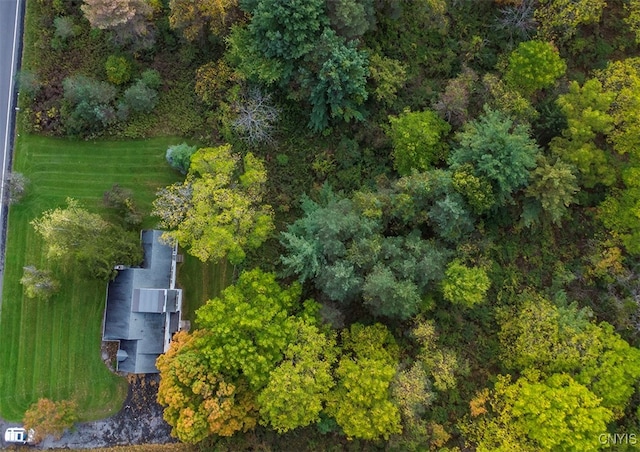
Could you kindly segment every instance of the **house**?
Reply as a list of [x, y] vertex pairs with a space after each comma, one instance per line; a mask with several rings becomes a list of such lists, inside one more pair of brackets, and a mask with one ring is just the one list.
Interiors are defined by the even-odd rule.
[[161, 241], [162, 230], [147, 230], [141, 232], [141, 240], [144, 252], [144, 262], [141, 268], [126, 268], [118, 267], [119, 271], [115, 279], [108, 284], [103, 325], [103, 341], [117, 341], [119, 345], [117, 356], [117, 370], [133, 374], [158, 373], [155, 363], [158, 356], [168, 350], [173, 334], [181, 328], [182, 289], [175, 289], [177, 245], [171, 246]]

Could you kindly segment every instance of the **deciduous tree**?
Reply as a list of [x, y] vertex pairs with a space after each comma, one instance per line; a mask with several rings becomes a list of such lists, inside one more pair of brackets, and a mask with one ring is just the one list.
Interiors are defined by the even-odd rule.
[[209, 332], [205, 353], [208, 357], [211, 368], [235, 377], [242, 375], [254, 391], [263, 388], [269, 380], [269, 374], [283, 358], [284, 352], [296, 335], [296, 325], [291, 315], [294, 309], [300, 307], [301, 287], [297, 282], [284, 289], [276, 282], [274, 273], [266, 273], [255, 269], [241, 274], [235, 284], [226, 288], [219, 297], [209, 301], [197, 311], [197, 322], [199, 327]]
[[612, 103], [615, 97], [614, 93], [604, 89], [602, 83], [596, 79], [590, 79], [581, 87], [575, 80], [569, 84], [569, 92], [558, 97], [557, 103], [567, 118], [567, 127], [563, 132], [561, 137], [555, 137], [550, 144], [550, 148], [565, 161], [576, 166], [579, 171], [581, 185], [590, 188], [598, 184], [611, 185], [615, 180], [616, 175], [610, 163], [611, 158], [607, 150], [601, 148], [602, 137], [608, 135], [613, 131], [614, 119], [609, 112]]
[[581, 25], [596, 23], [600, 20], [603, 10], [606, 5], [606, 0], [541, 0], [537, 6], [534, 15], [535, 20], [538, 22], [538, 35], [549, 41], [556, 40], [566, 40], [575, 34], [578, 27]]
[[433, 107], [442, 117], [451, 124], [459, 127], [467, 121], [469, 114], [468, 109], [473, 83], [477, 81], [478, 75], [470, 68], [464, 67], [461, 73], [456, 77], [448, 81], [444, 91], [440, 93], [438, 100]]
[[84, 136], [101, 131], [116, 121], [115, 109], [113, 107], [116, 91], [115, 87], [108, 83], [95, 80], [81, 75], [67, 77], [63, 80], [64, 98], [68, 103], [71, 111], [65, 117], [65, 125], [68, 133], [72, 135], [80, 135]]
[[83, 0], [82, 11], [93, 28], [113, 30], [118, 44], [132, 44], [138, 48], [149, 48], [155, 43], [153, 26], [151, 22], [152, 8], [145, 0]]
[[165, 155], [166, 159], [171, 166], [179, 171], [183, 174], [187, 174], [188, 170], [190, 166], [191, 156], [196, 152], [197, 148], [196, 146], [190, 146], [186, 143], [181, 143], [181, 144], [169, 146]]
[[53, 22], [55, 30], [54, 34], [54, 38], [60, 39], [62, 43], [78, 34], [78, 26], [74, 22], [73, 17], [69, 16], [59, 16], [54, 18]]
[[110, 55], [105, 62], [105, 70], [107, 75], [107, 79], [112, 83], [116, 85], [120, 85], [129, 81], [131, 77], [131, 68], [130, 64], [125, 57], [113, 55]]
[[5, 202], [9, 204], [15, 204], [20, 202], [26, 194], [30, 181], [23, 173], [17, 172], [10, 172], [5, 174], [4, 182], [5, 186]]
[[169, 23], [172, 28], [181, 31], [184, 37], [189, 41], [193, 41], [205, 37], [207, 32], [219, 35], [224, 35], [233, 23], [241, 17], [237, 0], [204, 0], [195, 2], [187, 0], [170, 0], [169, 5], [170, 10]]
[[232, 153], [230, 144], [214, 148], [202, 148], [191, 156], [191, 165], [185, 182], [170, 186], [158, 192], [158, 197], [154, 202], [153, 214], [159, 217], [162, 225], [171, 230], [164, 234], [165, 238], [176, 240], [183, 246], [188, 247], [189, 252], [204, 262], [208, 260], [216, 261], [226, 257], [233, 263], [241, 262], [244, 258], [246, 249], [256, 249], [267, 239], [273, 229], [273, 213], [270, 206], [262, 203], [266, 174], [263, 162], [250, 153], [245, 156], [240, 166], [240, 157]]
[[257, 88], [252, 88], [245, 92], [241, 97], [233, 106], [235, 116], [231, 124], [232, 128], [241, 139], [251, 145], [255, 146], [261, 144], [273, 142], [273, 133], [280, 114], [278, 108], [274, 105], [270, 95], [262, 92]]
[[38, 269], [34, 266], [25, 266], [23, 269], [23, 275], [20, 281], [24, 288], [25, 294], [28, 298], [48, 300], [59, 288], [59, 282], [53, 278], [51, 271]]
[[143, 83], [149, 88], [154, 90], [158, 90], [162, 85], [162, 78], [160, 74], [157, 70], [153, 69], [145, 69], [141, 74], [139, 80]]
[[114, 266], [118, 264], [137, 265], [142, 261], [142, 253], [137, 234], [132, 232], [127, 232], [120, 228], [111, 224], [96, 214], [91, 213], [84, 209], [75, 199], [67, 198], [67, 208], [57, 208], [44, 212], [40, 218], [34, 219], [31, 223], [36, 231], [42, 236], [49, 258], [65, 261], [76, 261], [90, 276], [102, 279], [109, 279], [115, 275]]
[[122, 221], [125, 228], [137, 230], [142, 223], [143, 219], [143, 215], [139, 210], [135, 201], [133, 191], [122, 187], [118, 184], [114, 184], [110, 190], [106, 191], [103, 195], [103, 204], [107, 207], [115, 210]]
[[471, 402], [474, 419], [469, 424], [461, 426], [463, 431], [479, 450], [515, 450], [520, 451], [543, 450], [568, 450], [595, 451], [602, 448], [597, 436], [607, 431], [607, 423], [613, 419], [611, 411], [600, 405], [599, 398], [585, 387], [566, 374], [554, 374], [545, 379], [538, 379], [535, 375], [521, 377], [512, 384], [509, 376], [500, 376], [492, 393], [485, 393]]
[[86, 102], [91, 105], [109, 104], [115, 98], [116, 92], [116, 88], [112, 85], [81, 75], [67, 77], [63, 80], [64, 98], [72, 105], [76, 105], [82, 102]]
[[468, 163], [457, 168], [452, 175], [452, 187], [463, 196], [475, 214], [482, 214], [489, 210], [495, 203], [495, 198], [493, 195], [492, 186], [486, 178], [476, 176], [473, 165]]
[[103, 29], [113, 28], [117, 26], [125, 24], [133, 19], [137, 13], [138, 8], [144, 9], [145, 2], [140, 0], [83, 0], [84, 4], [80, 7], [87, 19], [93, 27]]
[[539, 117], [539, 114], [528, 99], [518, 91], [510, 87], [503, 79], [496, 74], [488, 73], [482, 77], [482, 81], [484, 88], [490, 96], [486, 103], [491, 108], [500, 111], [521, 122], [530, 123]]
[[573, 172], [575, 168], [558, 159], [552, 165], [547, 158], [541, 157], [538, 161], [538, 167], [532, 171], [530, 183], [526, 190], [526, 195], [532, 199], [535, 214], [528, 218], [523, 214], [526, 224], [537, 220], [540, 212], [544, 218], [557, 225], [563, 217], [567, 215], [567, 208], [572, 204], [579, 189], [576, 177]]
[[611, 61], [604, 70], [597, 71], [597, 77], [602, 83], [603, 90], [609, 96], [613, 96], [609, 111], [614, 123], [614, 127], [610, 134], [609, 139], [613, 145], [614, 150], [618, 153], [640, 159], [640, 57], [631, 57], [622, 60]]
[[[335, 359], [335, 341], [321, 333], [312, 323], [313, 313], [318, 309], [312, 301], [300, 303], [301, 286], [297, 283], [283, 289], [277, 282], [274, 274], [255, 269], [240, 274], [236, 283], [226, 288], [219, 297], [210, 300], [196, 312], [198, 329], [189, 334], [181, 332], [176, 335], [168, 352], [157, 359], [157, 366], [162, 376], [157, 399], [165, 408], [164, 417], [173, 427], [173, 434], [185, 442], [195, 443], [212, 434], [229, 436], [240, 430], [247, 431], [255, 426], [260, 405], [264, 421], [282, 432], [316, 420], [326, 394], [332, 386], [331, 364]], [[298, 318], [292, 317], [293, 311], [302, 311]]]
[[432, 383], [422, 363], [416, 360], [408, 369], [398, 372], [391, 386], [393, 397], [400, 409], [405, 423], [414, 423], [418, 422], [427, 409], [433, 402], [436, 396], [432, 389]]
[[445, 158], [449, 147], [444, 139], [451, 127], [434, 112], [429, 110], [421, 112], [413, 112], [406, 110], [398, 116], [389, 116], [391, 126], [388, 133], [392, 141], [394, 149], [394, 166], [401, 175], [409, 175], [412, 170], [423, 171], [429, 169], [436, 163]]
[[257, 419], [257, 408], [254, 394], [249, 390], [245, 381], [241, 378], [233, 382], [219, 373], [219, 369], [212, 366], [204, 350], [210, 334], [204, 330], [197, 330], [190, 334], [182, 331], [175, 334], [169, 350], [158, 358], [156, 364], [161, 376], [158, 392], [158, 402], [164, 406], [163, 418], [172, 426], [172, 435], [187, 443], [196, 443], [212, 434], [230, 436], [239, 430], [247, 431], [255, 426]]
[[544, 375], [550, 375], [554, 373], [566, 373], [573, 376], [575, 380], [590, 389], [601, 401], [601, 405], [611, 411], [616, 417], [620, 417], [635, 389], [635, 383], [640, 374], [640, 350], [632, 347], [615, 333], [610, 325], [603, 322], [599, 325], [589, 322], [589, 311], [579, 310], [573, 305], [566, 308], [557, 308], [548, 301], [540, 298], [530, 297], [516, 313], [505, 311], [500, 316], [501, 329], [500, 336], [503, 349], [503, 360], [508, 367], [522, 371], [531, 369]]
[[511, 53], [507, 70], [505, 76], [507, 83], [525, 96], [530, 96], [538, 90], [552, 86], [558, 78], [564, 74], [566, 70], [566, 64], [560, 57], [556, 48], [551, 43], [535, 40], [531, 40], [520, 43], [516, 49]]
[[265, 423], [281, 433], [299, 427], [303, 427], [319, 420], [319, 414], [323, 409], [330, 392], [335, 384], [332, 372], [332, 368], [337, 358], [336, 339], [319, 331], [317, 327], [299, 319], [295, 336], [284, 353], [285, 358], [270, 374], [268, 383], [258, 397], [261, 415]]
[[17, 73], [16, 78], [16, 83], [19, 90], [22, 95], [29, 97], [35, 97], [41, 89], [43, 85], [42, 82], [36, 74], [35, 72], [28, 70], [22, 70]]
[[635, 39], [636, 43], [640, 43], [640, 3], [636, 0], [632, 0], [624, 3], [624, 11], [628, 14], [624, 19], [625, 24], [629, 27], [630, 31], [635, 35]]
[[142, 80], [138, 80], [138, 81], [125, 90], [123, 97], [124, 104], [132, 111], [139, 113], [147, 113], [154, 109], [158, 100], [158, 95], [157, 91], [147, 86]]
[[407, 66], [401, 62], [397, 60], [383, 56], [377, 53], [372, 53], [369, 58], [369, 69], [370, 79], [373, 83], [374, 87], [371, 91], [375, 99], [388, 105], [392, 104], [396, 100], [397, 92], [407, 83]]
[[637, 179], [640, 175], [637, 167], [628, 169], [623, 172], [623, 179], [630, 184], [624, 189], [613, 190], [598, 207], [598, 217], [609, 231], [617, 238], [621, 241], [628, 253], [635, 255], [640, 254], [640, 185]]
[[[229, 48], [224, 58], [230, 62], [245, 79], [257, 82], [266, 85], [273, 85], [281, 83], [285, 83], [285, 64], [279, 60], [272, 58], [266, 57], [258, 47], [253, 34], [249, 28], [235, 25], [226, 39]], [[290, 76], [290, 67], [286, 75], [286, 77]]]
[[335, 390], [331, 393], [326, 412], [334, 418], [349, 438], [358, 438], [372, 440], [383, 438], [388, 439], [391, 434], [402, 432], [399, 409], [390, 399], [390, 384], [393, 378], [397, 361], [397, 346], [389, 331], [381, 323], [370, 326], [355, 324], [349, 329], [343, 331], [344, 356], [340, 359], [336, 373], [338, 382]]
[[498, 23], [498, 28], [507, 30], [510, 34], [513, 40], [515, 34], [518, 38], [528, 40], [536, 32], [536, 22], [534, 19], [534, 14], [536, 2], [532, 0], [519, 0], [511, 1], [508, 0], [495, 2], [506, 5], [500, 9], [501, 16]]
[[434, 322], [418, 319], [411, 333], [420, 347], [418, 353], [416, 362], [420, 363], [429, 374], [433, 382], [433, 387], [440, 391], [446, 391], [455, 388], [458, 383], [458, 377], [468, 374], [468, 367], [465, 362], [460, 359], [454, 351], [448, 348], [441, 347], [438, 343], [438, 334]]
[[195, 91], [199, 99], [208, 106], [215, 106], [222, 102], [226, 98], [228, 93], [239, 80], [239, 78], [231, 67], [230, 67], [222, 60], [207, 63], [199, 67], [196, 71]]
[[59, 440], [63, 433], [66, 429], [71, 428], [78, 418], [77, 414], [77, 404], [73, 401], [66, 400], [55, 402], [49, 399], [41, 398], [35, 403], [25, 412], [23, 420], [24, 427], [28, 430], [33, 429], [35, 433], [34, 436], [34, 442], [39, 443], [48, 435], [52, 435]]
[[484, 302], [486, 298], [486, 293], [490, 287], [491, 283], [486, 271], [480, 267], [468, 267], [459, 261], [453, 261], [448, 265], [442, 285], [443, 295], [445, 299], [455, 304], [461, 304], [468, 307]]

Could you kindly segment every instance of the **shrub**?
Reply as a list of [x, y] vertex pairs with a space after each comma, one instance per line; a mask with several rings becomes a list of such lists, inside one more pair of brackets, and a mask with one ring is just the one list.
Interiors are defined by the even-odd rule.
[[111, 105], [101, 104], [94, 105], [86, 101], [81, 101], [65, 118], [65, 125], [67, 133], [71, 135], [89, 136], [100, 132], [117, 121], [116, 111]]
[[74, 106], [84, 101], [90, 105], [94, 106], [100, 104], [109, 104], [115, 98], [116, 90], [114, 86], [108, 83], [95, 80], [82, 75], [66, 77], [63, 81], [64, 97], [68, 102]]
[[127, 59], [121, 56], [111, 55], [106, 59], [105, 67], [107, 78], [110, 82], [116, 85], [120, 85], [129, 81], [131, 77], [131, 66]]
[[140, 80], [148, 87], [155, 90], [159, 89], [162, 85], [162, 79], [160, 74], [157, 70], [153, 69], [146, 69], [141, 75]]
[[58, 38], [63, 41], [65, 41], [77, 35], [77, 28], [74, 23], [73, 18], [68, 16], [59, 16], [54, 18], [53, 23], [55, 29], [54, 33], [54, 37]]
[[21, 201], [25, 194], [30, 181], [24, 174], [16, 172], [6, 173], [5, 180], [6, 195], [6, 200], [9, 204], [13, 204], [17, 203]]
[[114, 209], [117, 212], [125, 227], [133, 230], [138, 229], [142, 222], [143, 216], [136, 204], [133, 197], [133, 191], [129, 189], [123, 188], [118, 184], [114, 184], [110, 190], [104, 192], [103, 199], [103, 203], [106, 207]]
[[166, 158], [170, 166], [184, 174], [186, 174], [189, 168], [190, 164], [191, 155], [197, 150], [196, 146], [190, 146], [186, 143], [182, 143], [182, 144], [170, 146], [166, 152]]
[[124, 93], [124, 102], [133, 112], [142, 113], [150, 112], [156, 105], [158, 98], [157, 92], [153, 89], [147, 86], [142, 80], [138, 80], [135, 84], [128, 88]]
[[33, 71], [25, 70], [21, 70], [16, 76], [16, 80], [18, 88], [22, 94], [28, 97], [33, 97], [39, 92], [42, 87], [42, 84], [35, 73]]

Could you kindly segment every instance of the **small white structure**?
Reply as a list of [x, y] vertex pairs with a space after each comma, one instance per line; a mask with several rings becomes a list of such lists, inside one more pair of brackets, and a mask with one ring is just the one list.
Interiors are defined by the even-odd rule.
[[8, 428], [5, 432], [4, 439], [5, 443], [18, 444], [25, 444], [33, 442], [34, 431], [31, 428], [28, 432], [26, 429], [19, 427]]

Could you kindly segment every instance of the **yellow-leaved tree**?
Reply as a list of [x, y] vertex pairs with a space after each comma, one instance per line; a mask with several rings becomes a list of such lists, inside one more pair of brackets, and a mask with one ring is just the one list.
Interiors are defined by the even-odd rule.
[[237, 0], [200, 0], [196, 1], [188, 0], [171, 0], [169, 3], [170, 11], [169, 21], [171, 28], [181, 31], [184, 37], [190, 41], [194, 41], [204, 36], [208, 32], [218, 35], [226, 34], [232, 24], [241, 17], [242, 13], [238, 8], [238, 4]]
[[202, 148], [192, 155], [188, 174], [184, 182], [174, 184], [159, 191], [155, 200], [153, 214], [161, 219], [160, 226], [171, 229], [163, 235], [166, 240], [176, 240], [180, 245], [188, 248], [189, 253], [203, 261], [218, 261], [226, 256], [231, 263], [237, 264], [245, 259], [245, 249], [257, 249], [274, 230], [272, 206], [262, 203], [266, 180], [266, 170], [262, 161], [249, 153], [242, 158], [232, 152], [231, 144], [214, 148]]

